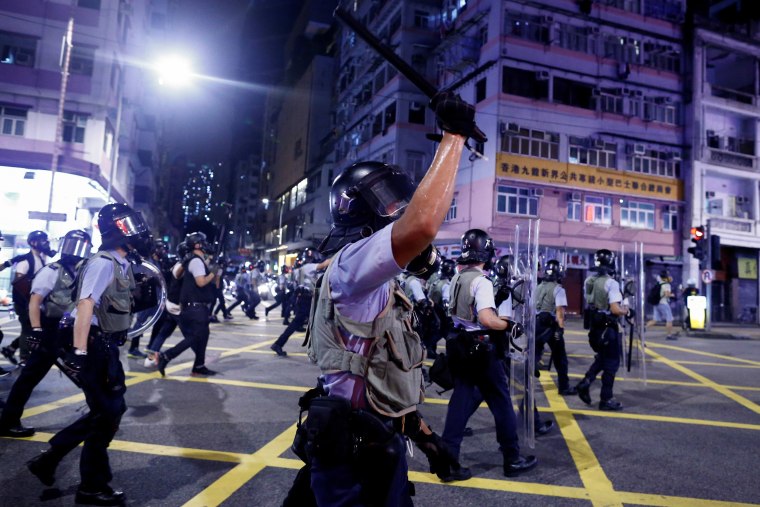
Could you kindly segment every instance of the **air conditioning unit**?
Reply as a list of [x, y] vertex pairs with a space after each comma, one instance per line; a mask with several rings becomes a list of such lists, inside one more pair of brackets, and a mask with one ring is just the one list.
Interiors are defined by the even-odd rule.
[[541, 19], [543, 24], [550, 24], [554, 22], [554, 18], [551, 16], [542, 16]]
[[508, 130], [511, 132], [519, 132], [520, 129], [518, 124], [514, 123], [509, 123], [508, 126]]
[[592, 89], [592, 96], [594, 97], [598, 97], [602, 95], [602, 89], [597, 87]]
[[532, 196], [537, 197], [542, 197], [544, 194], [544, 192], [543, 188], [532, 188], [530, 192]]
[[412, 101], [410, 105], [411, 110], [416, 111], [418, 111], [424, 108], [424, 106], [420, 103], [416, 101]]
[[507, 131], [507, 127], [506, 123], [502, 122], [499, 123], [499, 128], [500, 134], [505, 134]]
[[711, 137], [715, 137], [715, 131], [713, 130], [707, 130], [706, 133], [706, 137], [710, 138]]
[[706, 191], [705, 194], [705, 198], [707, 199], [714, 198], [716, 194], [715, 193], [714, 191]]
[[639, 97], [639, 98], [643, 96], [643, 91], [639, 90], [633, 90], [632, 92], [632, 96]]
[[549, 75], [548, 71], [537, 71], [535, 75], [537, 81], [545, 81], [549, 80]]
[[596, 35], [600, 33], [600, 28], [597, 26], [588, 26], [590, 27], [586, 27], [586, 30], [587, 34], [594, 35]]
[[655, 100], [656, 103], [661, 104], [670, 104], [672, 103], [672, 99], [673, 98], [665, 96], [667, 97], [657, 97]]
[[576, 202], [580, 202], [581, 200], [581, 192], [573, 192], [569, 194], [570, 200], [571, 201]]
[[678, 211], [678, 205], [672, 204], [670, 204], [666, 206], [666, 210], [670, 213], [677, 213]]
[[594, 139], [593, 142], [593, 146], [596, 148], [604, 148], [606, 143], [604, 139]]
[[682, 156], [681, 153], [677, 152], [672, 152], [671, 155], [671, 160], [676, 161], [680, 161], [682, 160]]
[[750, 200], [748, 197], [742, 196], [736, 196], [735, 199], [736, 204], [742, 205], [750, 202]]
[[646, 147], [642, 144], [637, 143], [633, 145], [633, 153], [637, 155], [644, 155], [646, 152]]
[[628, 96], [632, 95], [632, 90], [628, 88], [618, 88], [617, 90], [619, 95], [624, 96]]

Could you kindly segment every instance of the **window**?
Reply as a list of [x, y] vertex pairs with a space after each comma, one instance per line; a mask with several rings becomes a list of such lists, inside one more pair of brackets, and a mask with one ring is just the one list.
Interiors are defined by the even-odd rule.
[[517, 37], [535, 42], [546, 44], [550, 43], [550, 28], [549, 24], [544, 22], [541, 16], [528, 15], [507, 11], [505, 18], [505, 27], [504, 34], [510, 36]]
[[647, 174], [670, 177], [680, 177], [681, 156], [677, 154], [652, 149], [648, 149], [642, 154], [632, 154], [630, 166], [632, 171]]
[[674, 232], [678, 230], [678, 215], [677, 211], [668, 209], [662, 214], [663, 220], [663, 231], [670, 231]]
[[306, 200], [307, 194], [308, 179], [304, 179], [299, 182], [297, 186], [292, 190], [292, 195], [296, 195], [296, 206], [303, 204]]
[[614, 59], [620, 62], [631, 63], [640, 63], [641, 57], [641, 45], [639, 40], [628, 37], [613, 35], [605, 37], [603, 44], [604, 48], [604, 57]]
[[452, 199], [451, 205], [449, 209], [445, 218], [445, 221], [451, 221], [456, 219], [457, 217], [457, 194], [455, 193]]
[[410, 101], [409, 106], [408, 115], [408, 119], [409, 123], [425, 125], [425, 117], [426, 113], [424, 104], [420, 102], [414, 101]]
[[0, 64], [4, 64], [33, 67], [35, 62], [36, 48], [37, 39], [31, 37], [4, 32], [0, 32]]
[[414, 26], [420, 28], [429, 28], [429, 13], [424, 11], [418, 10], [414, 10]]
[[584, 204], [584, 222], [590, 223], [611, 225], [611, 200], [610, 198], [586, 196]]
[[559, 134], [519, 127], [517, 124], [510, 123], [505, 125], [505, 131], [502, 135], [501, 150], [505, 152], [510, 153], [554, 160], [559, 160]]
[[77, 6], [96, 10], [100, 10], [100, 8], [101, 0], [77, 0]]
[[596, 98], [598, 106], [598, 110], [602, 112], [608, 112], [618, 114], [624, 114], [623, 106], [624, 102], [623, 97], [617, 94], [617, 91], [613, 89], [608, 89], [594, 89], [593, 94]]
[[548, 99], [549, 95], [549, 80], [538, 80], [536, 71], [519, 69], [517, 68], [504, 66], [502, 78], [502, 92], [508, 94], [516, 95], [534, 99]]
[[580, 193], [577, 195], [572, 195], [568, 201], [567, 210], [567, 217], [569, 221], [581, 221], [582, 219], [581, 211], [582, 205], [580, 198]]
[[579, 52], [588, 53], [589, 45], [589, 35], [586, 27], [579, 27], [562, 24], [559, 29], [559, 40], [557, 41], [559, 46], [566, 49]]
[[475, 103], [483, 101], [486, 97], [486, 78], [483, 78], [477, 82], [475, 86]]
[[63, 117], [63, 141], [71, 143], [84, 143], [84, 137], [87, 120], [87, 116], [69, 111], [65, 111]]
[[621, 207], [621, 226], [653, 230], [655, 225], [655, 209], [654, 204], [626, 200], [622, 200]]
[[538, 197], [532, 196], [529, 189], [506, 186], [499, 185], [497, 189], [497, 212], [515, 215], [530, 216], [537, 216], [538, 212]]
[[616, 168], [617, 148], [617, 144], [598, 140], [587, 139], [571, 136], [569, 139], [569, 156], [568, 161], [575, 164], [611, 168]]
[[92, 76], [93, 72], [95, 48], [74, 45], [72, 48], [70, 63], [70, 72], [73, 74]]
[[595, 102], [593, 99], [593, 92], [594, 88], [592, 85], [557, 77], [554, 77], [554, 85], [553, 102], [586, 109], [595, 109]]
[[406, 168], [413, 180], [417, 182], [421, 181], [425, 174], [427, 169], [426, 164], [426, 156], [424, 152], [408, 151], [407, 154], [407, 161]]
[[394, 101], [384, 109], [384, 131], [386, 131], [389, 127], [395, 123], [396, 119], [396, 102]]
[[27, 110], [20, 108], [16, 108], [4, 106], [0, 106], [0, 121], [1, 131], [3, 135], [24, 136], [25, 124], [27, 116]]
[[485, 45], [487, 43], [488, 39], [488, 26], [489, 25], [485, 24], [478, 29], [478, 37], [479, 43], [481, 47]]

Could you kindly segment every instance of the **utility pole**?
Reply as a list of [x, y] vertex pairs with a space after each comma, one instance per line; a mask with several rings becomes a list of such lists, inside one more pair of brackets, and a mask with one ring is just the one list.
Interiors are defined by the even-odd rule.
[[[706, 292], [705, 290], [706, 300], [705, 329], [707, 332], [711, 331], [712, 314], [712, 286], [715, 280], [711, 280], [710, 283], [706, 283]], [[705, 226], [706, 232], [707, 248], [706, 263], [706, 269], [712, 270], [713, 265], [712, 261], [711, 232], [710, 220], [708, 219]]]
[[62, 43], [62, 72], [55, 138], [53, 148], [50, 185], [46, 224], [45, 228], [49, 231], [50, 221], [49, 217], [52, 210], [52, 205], [55, 175], [58, 168], [61, 150], [64, 111], [66, 91], [69, 75], [69, 71], [71, 55], [73, 31], [74, 20], [72, 16], [68, 22], [67, 30]]

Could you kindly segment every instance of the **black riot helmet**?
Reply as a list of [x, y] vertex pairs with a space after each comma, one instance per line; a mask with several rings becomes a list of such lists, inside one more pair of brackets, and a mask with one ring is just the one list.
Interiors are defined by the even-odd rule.
[[411, 261], [406, 267], [405, 272], [422, 279], [427, 280], [432, 276], [432, 274], [438, 271], [441, 264], [441, 258], [440, 251], [432, 244], [427, 247]]
[[90, 256], [92, 244], [90, 235], [82, 230], [73, 230], [66, 233], [60, 244], [60, 252], [62, 259], [68, 258], [76, 261], [87, 258]]
[[543, 271], [544, 275], [544, 280], [549, 281], [560, 281], [564, 273], [564, 269], [560, 262], [553, 259], [548, 261]]
[[508, 282], [510, 281], [512, 272], [512, 258], [508, 255], [503, 255], [496, 261], [493, 268], [493, 272], [497, 279]]
[[189, 252], [188, 248], [185, 242], [183, 242], [178, 244], [177, 249], [177, 254], [178, 260], [182, 261], [184, 258]]
[[601, 274], [610, 274], [614, 273], [615, 267], [615, 257], [614, 253], [607, 249], [599, 249], [594, 254], [594, 264], [597, 270]]
[[188, 234], [185, 239], [185, 243], [188, 249], [188, 252], [193, 252], [196, 248], [199, 249], [205, 253], [210, 253], [210, 244], [208, 243], [206, 234], [202, 232], [194, 232]]
[[159, 239], [154, 241], [151, 253], [159, 260], [163, 259], [168, 253], [168, 249], [166, 244], [163, 240]]
[[330, 209], [333, 227], [327, 237], [323, 240], [318, 249], [323, 255], [331, 255], [346, 245], [369, 236], [398, 218], [408, 204], [414, 192], [414, 185], [408, 175], [398, 167], [379, 162], [363, 161], [351, 166], [335, 178], [330, 191]]
[[457, 261], [458, 264], [467, 264], [490, 263], [495, 253], [492, 239], [486, 232], [480, 229], [470, 229], [464, 233], [461, 239], [461, 254]]
[[55, 256], [56, 252], [55, 250], [51, 250], [48, 235], [44, 231], [36, 230], [29, 233], [27, 237], [27, 243], [30, 247], [47, 256], [51, 257]]
[[440, 277], [450, 280], [454, 275], [456, 271], [455, 267], [457, 263], [452, 259], [443, 258], [439, 270]]
[[145, 223], [141, 213], [136, 211], [126, 204], [122, 203], [112, 203], [101, 208], [98, 217], [98, 226], [102, 239], [102, 248], [109, 249], [120, 247], [129, 252], [136, 251], [141, 257], [149, 257], [152, 246], [152, 237]]
[[256, 263], [256, 267], [260, 272], [264, 272], [266, 269], [266, 263], [264, 260], [260, 260]]

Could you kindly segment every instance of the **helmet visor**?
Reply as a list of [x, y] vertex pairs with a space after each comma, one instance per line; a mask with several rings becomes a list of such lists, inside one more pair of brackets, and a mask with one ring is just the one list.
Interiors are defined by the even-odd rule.
[[61, 244], [60, 252], [62, 256], [71, 256], [81, 258], [86, 258], [90, 256], [91, 248], [91, 243], [88, 239], [80, 237], [76, 237], [74, 238], [64, 238]]
[[414, 188], [408, 176], [399, 170], [394, 170], [389, 173], [381, 174], [376, 177], [371, 175], [360, 182], [358, 186], [359, 191], [369, 206], [378, 216], [395, 219], [399, 217], [408, 205], [414, 192]]
[[125, 236], [133, 236], [149, 232], [141, 215], [142, 214], [137, 213], [124, 216], [115, 220], [114, 223], [117, 229]]

